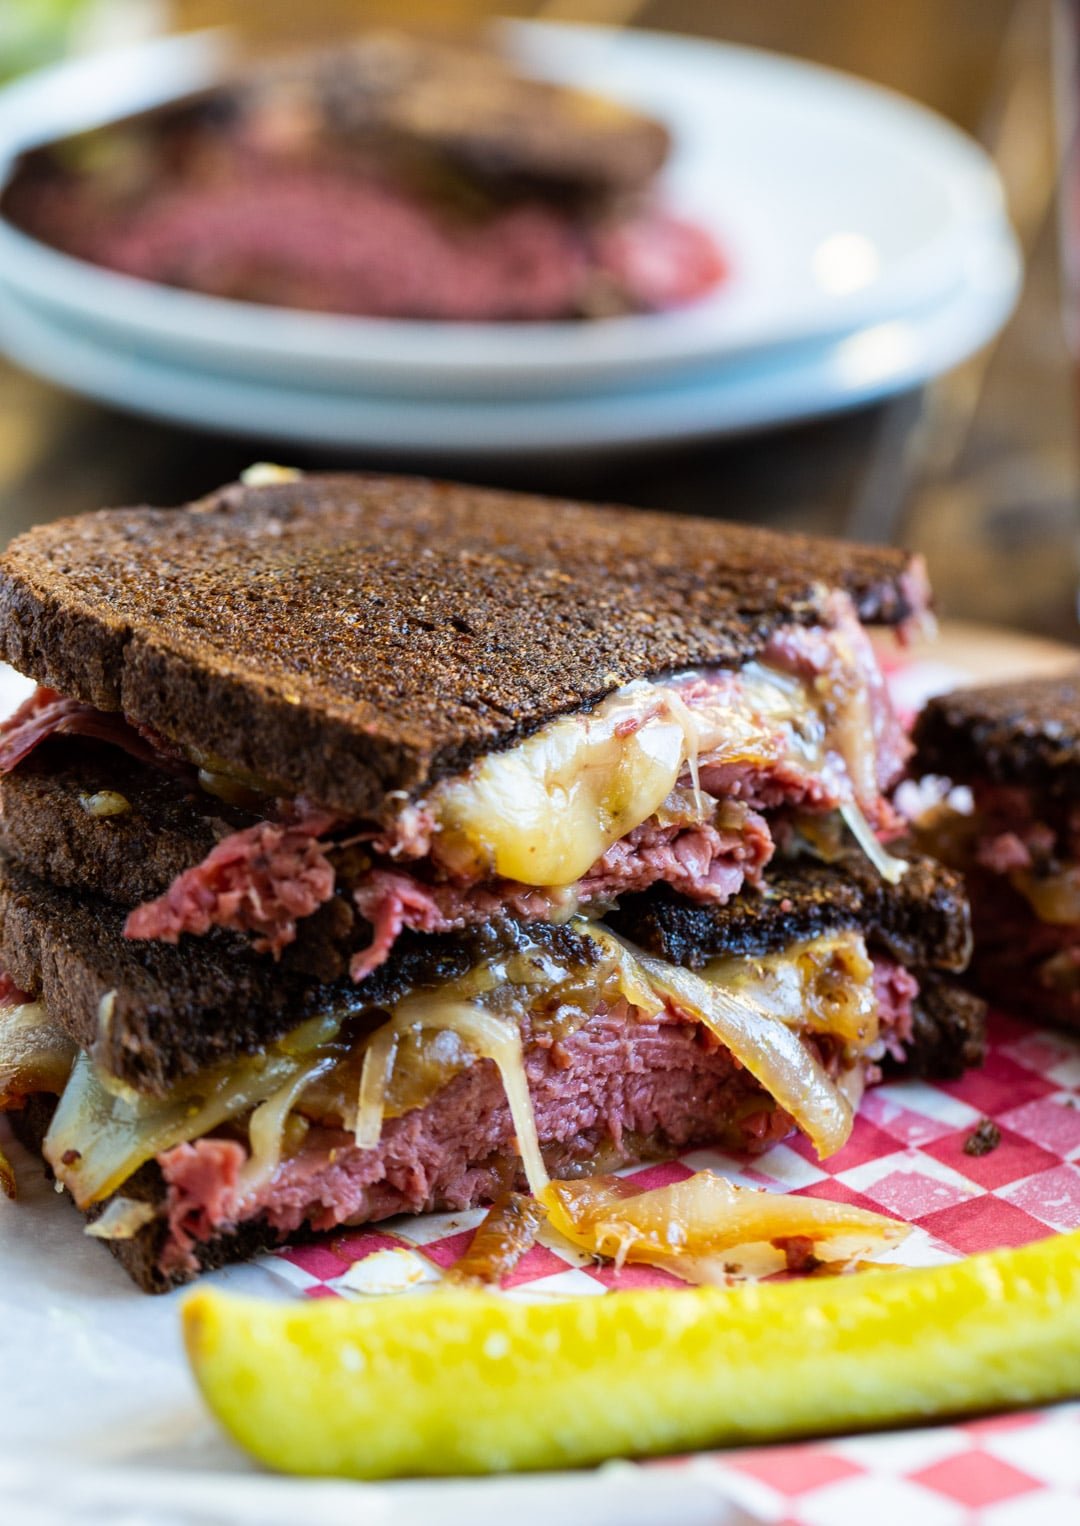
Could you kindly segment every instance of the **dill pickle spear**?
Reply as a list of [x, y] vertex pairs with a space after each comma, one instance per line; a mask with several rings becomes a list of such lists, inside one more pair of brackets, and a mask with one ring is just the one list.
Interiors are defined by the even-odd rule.
[[528, 1304], [477, 1291], [438, 1291], [423, 1297], [285, 1304], [232, 1297], [207, 1288], [188, 1298], [182, 1312], [188, 1354], [206, 1401], [232, 1437], [259, 1460], [281, 1471], [374, 1479], [405, 1475], [473, 1474], [577, 1466], [601, 1460], [855, 1428], [1060, 1399], [1080, 1393], [1080, 1232], [931, 1269], [727, 1289], [651, 1290]]

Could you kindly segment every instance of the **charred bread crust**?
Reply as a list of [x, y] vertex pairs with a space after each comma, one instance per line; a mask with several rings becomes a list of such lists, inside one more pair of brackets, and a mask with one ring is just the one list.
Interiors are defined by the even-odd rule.
[[[33, 996], [82, 1048], [91, 1049], [104, 1069], [140, 1091], [163, 1096], [175, 1082], [221, 1060], [259, 1052], [309, 1018], [333, 1010], [360, 1024], [382, 1020], [384, 1007], [417, 986], [434, 986], [465, 973], [476, 961], [523, 943], [522, 927], [508, 920], [437, 937], [406, 932], [389, 960], [358, 986], [347, 978], [331, 984], [310, 980], [250, 951], [245, 942], [219, 930], [172, 945], [123, 939], [124, 912], [107, 902], [46, 886], [12, 864], [0, 864], [0, 962], [20, 988]], [[587, 966], [595, 962], [596, 952], [567, 926], [536, 923], [528, 927], [528, 939]]]
[[623, 683], [708, 663], [737, 665], [760, 653], [777, 626], [822, 620], [831, 587], [848, 589], [866, 621], [895, 624], [918, 615], [926, 601], [922, 564], [900, 549], [868, 548], [674, 515], [622, 511], [414, 479], [336, 476], [251, 487], [236, 483], [185, 510], [115, 509], [39, 527], [13, 542], [0, 563], [0, 655], [39, 682], [108, 711], [119, 711], [231, 769], [258, 775], [282, 794], [303, 796], [348, 816], [378, 816], [391, 790], [414, 792], [529, 733], [559, 714], [586, 708]]
[[772, 861], [762, 891], [746, 888], [721, 906], [689, 902], [661, 884], [639, 895], [622, 897], [618, 909], [607, 918], [613, 928], [649, 952], [676, 964], [698, 969], [714, 958], [762, 955], [785, 945], [843, 930], [864, 929], [870, 942], [904, 965], [963, 971], [971, 955], [970, 914], [962, 877], [929, 858], [909, 855], [909, 868], [897, 885], [889, 885], [859, 853], [829, 865], [806, 859]]
[[918, 717], [913, 734], [917, 750], [910, 767], [916, 775], [940, 774], [962, 784], [982, 779], [995, 783], [1026, 786], [1068, 796], [1080, 790], [1080, 668], [1069, 675], [963, 689], [932, 699]]

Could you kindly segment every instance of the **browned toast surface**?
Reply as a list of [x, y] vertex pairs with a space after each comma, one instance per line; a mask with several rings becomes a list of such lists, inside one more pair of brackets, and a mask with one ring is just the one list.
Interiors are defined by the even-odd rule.
[[283, 793], [300, 794], [348, 815], [376, 815], [394, 789], [413, 792], [566, 712], [588, 706], [620, 684], [705, 663], [738, 664], [758, 654], [778, 626], [819, 621], [832, 587], [850, 591], [865, 621], [896, 624], [917, 612], [922, 566], [908, 554], [671, 515], [616, 510], [412, 479], [338, 476], [255, 487], [236, 484], [185, 510], [115, 509], [42, 526], [15, 540], [0, 563], [0, 655], [37, 680], [106, 710], [118, 710], [225, 768], [255, 774]]
[[995, 783], [1026, 785], [1074, 795], [1080, 787], [1080, 666], [1073, 674], [968, 688], [931, 699], [918, 718], [914, 733], [917, 751], [911, 767], [921, 774], [937, 773], [963, 783], [982, 778]]
[[660, 884], [642, 894], [622, 897], [618, 908], [608, 919], [617, 930], [651, 952], [674, 963], [700, 968], [712, 958], [736, 956], [754, 958], [791, 943], [846, 929], [861, 928], [875, 945], [906, 966], [963, 971], [971, 954], [970, 916], [962, 877], [927, 857], [911, 855], [908, 870], [896, 886], [888, 884], [860, 853], [852, 853], [833, 865], [806, 860], [774, 860], [766, 872], [763, 891], [746, 888], [722, 905], [695, 905]]

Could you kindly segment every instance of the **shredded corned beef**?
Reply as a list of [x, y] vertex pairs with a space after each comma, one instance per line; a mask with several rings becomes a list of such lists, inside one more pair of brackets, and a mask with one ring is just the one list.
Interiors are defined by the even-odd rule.
[[738, 830], [720, 828], [710, 824], [692, 826], [662, 825], [652, 818], [610, 846], [579, 883], [578, 894], [581, 900], [611, 900], [621, 894], [642, 890], [661, 880], [694, 900], [724, 902], [739, 891], [746, 878], [755, 884], [772, 856], [774, 846], [768, 824], [761, 815], [750, 809]]
[[822, 811], [835, 809], [842, 799], [835, 770], [826, 775], [813, 773], [804, 765], [790, 759], [775, 759], [762, 762], [705, 763], [698, 768], [701, 788], [714, 798], [744, 802], [759, 811], [784, 805]]
[[[612, 845], [574, 888], [571, 895], [578, 906], [611, 899], [664, 881], [694, 900], [723, 902], [738, 892], [746, 878], [756, 883], [774, 848], [767, 822], [754, 812], [748, 812], [742, 831], [721, 830], [711, 825], [689, 827], [663, 826], [651, 819]], [[404, 870], [374, 869], [353, 892], [355, 904], [374, 930], [371, 943], [353, 958], [350, 970], [353, 979], [359, 982], [385, 961], [404, 926], [423, 933], [445, 932], [505, 915], [525, 921], [550, 919], [566, 905], [566, 895], [507, 881], [480, 883], [422, 882]]]
[[1017, 870], [1036, 870], [1054, 860], [1075, 860], [1080, 858], [1080, 814], [1065, 801], [1052, 801], [1026, 787], [994, 784], [981, 781], [973, 786], [974, 818], [978, 831], [973, 847], [973, 857], [983, 868], [1002, 875]]
[[[876, 828], [892, 830], [900, 825], [882, 793], [897, 782], [912, 751], [911, 743], [894, 709], [868, 633], [861, 623], [849, 595], [836, 590], [828, 599], [829, 617], [826, 624], [816, 627], [787, 627], [772, 635], [761, 660], [807, 681], [824, 684], [832, 693], [836, 739], [842, 748], [858, 804]], [[874, 745], [866, 748], [868, 728]], [[857, 702], [860, 691], [865, 697], [865, 705]], [[925, 598], [918, 610], [925, 613]]]
[[188, 1256], [195, 1243], [211, 1238], [234, 1209], [241, 1170], [248, 1155], [244, 1146], [235, 1140], [206, 1137], [191, 1143], [183, 1143], [159, 1155], [158, 1162], [169, 1188], [168, 1193], [171, 1252]]
[[125, 925], [125, 936], [136, 939], [151, 938], [175, 944], [184, 932], [201, 936], [216, 926], [257, 934], [255, 949], [276, 954], [296, 937], [296, 921], [312, 914], [335, 893], [335, 871], [319, 839], [336, 824], [331, 813], [301, 808], [292, 822], [263, 821], [223, 839], [201, 863], [178, 876], [164, 896], [132, 910]]
[[[982, 867], [999, 874], [1007, 874], [1012, 871], [1031, 869], [1035, 861], [1029, 843], [1013, 830], [982, 837], [975, 845], [974, 855], [976, 860]], [[1053, 846], [1053, 834], [1049, 834], [1049, 847]]]
[[53, 735], [80, 736], [116, 745], [136, 759], [158, 767], [171, 767], [171, 758], [167, 750], [133, 726], [120, 714], [100, 711], [79, 701], [64, 698], [50, 688], [38, 687], [0, 727], [0, 775], [10, 772], [43, 742]]
[[[237, 1142], [209, 1137], [173, 1149], [157, 1158], [167, 1185], [168, 1240], [162, 1256], [163, 1268], [196, 1270], [191, 1251], [198, 1244], [245, 1221], [263, 1217], [284, 1234], [305, 1223], [318, 1230], [382, 1219], [397, 1213], [463, 1209], [491, 1199], [512, 1185], [520, 1172], [512, 1124], [500, 1076], [491, 1061], [481, 1061], [458, 1073], [426, 1104], [385, 1122], [378, 1146], [361, 1150], [349, 1133], [313, 1121], [300, 1151], [281, 1163], [270, 1180], [243, 1196], [238, 1189], [246, 1151]], [[758, 1153], [791, 1132], [794, 1124], [724, 1046], [673, 1010], [648, 1019], [621, 1001], [557, 1042], [525, 1039], [525, 1065], [540, 1143], [552, 1174], [572, 1174], [601, 1150], [628, 1163], [641, 1157], [644, 1139], [660, 1154], [725, 1137], [728, 1145]], [[888, 960], [875, 958], [874, 980], [882, 1038], [899, 1058], [912, 1030], [911, 1004], [919, 988], [912, 975]]]
[[904, 1046], [911, 1040], [913, 1029], [913, 1003], [919, 992], [918, 980], [906, 969], [894, 961], [876, 955], [873, 961], [873, 983], [880, 1033], [889, 1054], [898, 1061], [904, 1058]]

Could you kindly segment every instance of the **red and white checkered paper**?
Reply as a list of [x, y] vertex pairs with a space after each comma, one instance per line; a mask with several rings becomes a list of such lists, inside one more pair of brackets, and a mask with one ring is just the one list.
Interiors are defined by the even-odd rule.
[[[740, 1182], [855, 1204], [914, 1224], [913, 1234], [888, 1259], [921, 1266], [979, 1251], [1025, 1244], [1054, 1232], [1080, 1228], [1080, 1040], [993, 1013], [987, 1064], [957, 1083], [891, 1083], [869, 1092], [845, 1149], [821, 1162], [803, 1138], [793, 1137], [750, 1163], [712, 1151], [695, 1151], [675, 1161], [630, 1172], [644, 1187], [660, 1185], [708, 1166]], [[920, 1526], [955, 1526], [978, 1519], [990, 1526], [1039, 1526], [1080, 1522], [1080, 1406], [957, 1425], [776, 1448], [759, 1448], [649, 1465], [715, 1469], [717, 1486], [744, 1503], [754, 1519], [796, 1526], [864, 1525], [872, 1505], [875, 1526], [917, 1520]], [[337, 1235], [266, 1258], [265, 1265], [304, 1297], [360, 1296], [394, 1287], [400, 1272], [433, 1281], [462, 1254], [483, 1212], [430, 1216]], [[684, 1284], [658, 1270], [633, 1266], [618, 1274], [545, 1232], [506, 1281], [509, 1296], [599, 1295], [622, 1288]], [[964, 1142], [983, 1117], [993, 1118], [1001, 1132], [1001, 1145], [982, 1158], [964, 1153]], [[412, 1254], [387, 1258], [387, 1250]]]
[[[991, 1014], [987, 1063], [955, 1083], [902, 1082], [880, 1086], [867, 1094], [846, 1147], [822, 1162], [804, 1138], [795, 1136], [751, 1161], [706, 1149], [628, 1173], [646, 1189], [708, 1167], [740, 1183], [844, 1202], [896, 1217], [915, 1226], [907, 1241], [883, 1259], [924, 1266], [1080, 1228], [1080, 1039], [996, 1012]], [[892, 1525], [955, 1526], [977, 1520], [991, 1526], [1050, 1526], [1080, 1523], [1080, 1408], [1079, 1404], [963, 1424], [653, 1462], [642, 1466], [708, 1470], [720, 1492], [741, 1501], [753, 1519], [796, 1526]], [[358, 1297], [431, 1285], [463, 1253], [483, 1211], [427, 1216], [328, 1235], [321, 1242], [267, 1256], [264, 1266], [302, 1297]], [[503, 1285], [509, 1297], [526, 1298], [595, 1295], [648, 1286], [685, 1286], [666, 1272], [631, 1266], [616, 1274], [546, 1230]], [[937, 660], [931, 665], [890, 663], [895, 696], [903, 709], [916, 708], [926, 691], [963, 680]], [[1000, 1128], [1001, 1144], [983, 1157], [965, 1153], [965, 1141], [984, 1117]]]

